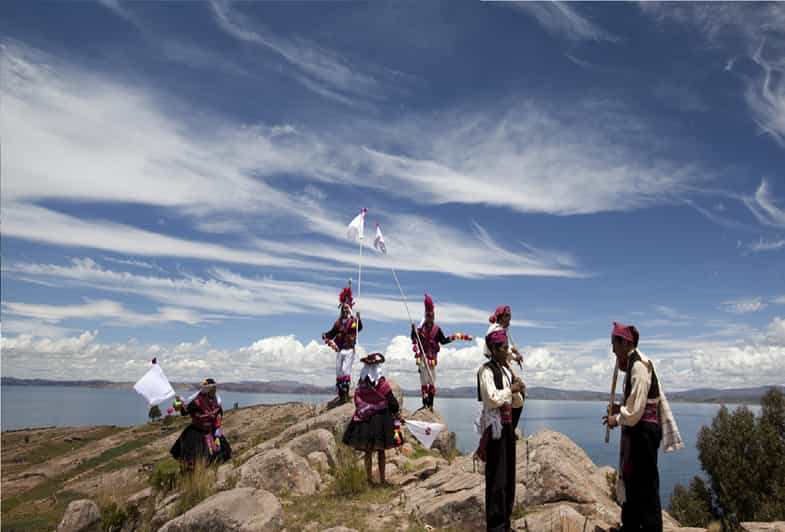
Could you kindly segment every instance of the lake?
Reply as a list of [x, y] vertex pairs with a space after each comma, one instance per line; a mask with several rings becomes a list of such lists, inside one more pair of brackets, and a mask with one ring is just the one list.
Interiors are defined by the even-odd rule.
[[[0, 389], [2, 431], [51, 426], [134, 425], [146, 423], [148, 408], [145, 401], [132, 390], [49, 386], [4, 386]], [[604, 445], [604, 428], [600, 425], [605, 406], [605, 402], [527, 400], [520, 425], [525, 434], [529, 435], [546, 428], [564, 433], [584, 449], [595, 464], [616, 466], [618, 461], [618, 430], [613, 431], [610, 445]], [[692, 477], [701, 471], [695, 446], [698, 430], [710, 423], [720, 406], [712, 404], [672, 403], [672, 408], [686, 446], [685, 450], [668, 454], [660, 453], [661, 495], [665, 506], [676, 483], [687, 484]], [[473, 398], [436, 398], [436, 408], [445, 418], [451, 431], [456, 433], [458, 448], [465, 453], [473, 452], [479, 437], [474, 433], [473, 422], [478, 402]], [[225, 406], [229, 408], [236, 402], [241, 406], [295, 402], [321, 403], [331, 399], [331, 395], [244, 393], [223, 391], [221, 395]], [[420, 405], [420, 398], [406, 396], [403, 405], [410, 410]], [[754, 405], [753, 410], [759, 414], [760, 408]]]

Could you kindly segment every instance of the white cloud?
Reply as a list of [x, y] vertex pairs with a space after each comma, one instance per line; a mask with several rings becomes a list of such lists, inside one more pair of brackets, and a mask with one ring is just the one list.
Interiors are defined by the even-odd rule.
[[767, 307], [767, 304], [759, 297], [757, 298], [751, 298], [726, 301], [721, 303], [723, 310], [737, 314], [743, 314], [757, 312]]
[[[218, 319], [222, 316], [260, 316], [320, 312], [334, 315], [336, 311], [337, 291], [335, 287], [306, 282], [277, 280], [272, 278], [249, 278], [222, 268], [212, 268], [209, 276], [183, 275], [177, 277], [147, 276], [105, 269], [90, 258], [72, 260], [70, 265], [64, 266], [49, 264], [13, 263], [3, 266], [3, 274], [13, 277], [19, 274], [36, 278], [57, 279], [96, 289], [145, 297], [169, 308], [177, 306], [202, 311], [204, 319]], [[399, 320], [405, 317], [403, 306], [396, 296], [375, 294], [366, 289], [358, 303], [364, 317], [381, 321]], [[487, 312], [473, 307], [448, 301], [441, 301], [437, 298], [438, 320], [443, 323], [483, 323], [487, 318]], [[35, 305], [23, 315], [44, 319], [49, 311], [56, 315], [61, 315], [68, 310], [58, 307], [40, 309]], [[71, 317], [92, 317], [111, 310], [95, 306], [96, 312], [81, 312], [79, 307], [74, 307]], [[525, 327], [547, 326], [516, 317], [516, 324]], [[170, 311], [167, 315], [173, 321], [195, 320], [195, 316], [185, 316], [180, 320], [173, 320], [178, 316]], [[120, 310], [114, 308], [114, 314], [123, 314]], [[25, 309], [15, 304], [14, 309]]]
[[559, 1], [550, 1], [546, 2], [510, 2], [505, 4], [527, 12], [549, 31], [557, 36], [573, 41], [604, 41], [617, 42], [619, 38], [601, 28], [579, 13], [568, 3]]
[[[157, 356], [172, 380], [194, 382], [206, 376], [217, 378], [220, 382], [248, 380], [294, 380], [310, 384], [330, 386], [334, 380], [332, 350], [314, 340], [304, 344], [292, 336], [268, 337], [234, 350], [215, 349], [207, 338], [171, 345], [144, 345], [132, 340], [122, 343], [99, 343], [96, 331], [87, 331], [79, 335], [62, 338], [35, 338], [29, 335], [0, 338], [3, 355], [3, 374], [13, 376], [69, 379], [100, 378], [126, 381], [147, 371], [150, 358]], [[785, 320], [776, 316], [766, 331], [747, 333], [749, 337], [727, 342], [687, 337], [672, 339], [642, 338], [642, 349], [654, 360], [660, 377], [667, 390], [673, 391], [697, 387], [717, 387], [754, 386], [785, 382], [785, 367], [781, 363], [785, 350]], [[605, 390], [613, 367], [608, 338], [594, 340], [523, 346], [524, 370], [518, 370], [529, 386], [545, 386], [572, 389]], [[439, 385], [444, 387], [475, 386], [475, 371], [484, 360], [482, 353], [482, 340], [478, 338], [472, 343], [446, 345], [440, 353]], [[385, 372], [399, 381], [406, 389], [418, 389], [418, 380], [409, 337], [395, 336], [383, 350], [387, 359]], [[355, 379], [359, 373], [360, 364], [355, 364]]]
[[738, 246], [750, 252], [763, 252], [780, 250], [785, 248], [785, 239], [775, 240], [765, 240], [761, 237], [757, 242], [744, 243], [740, 242]]
[[750, 210], [761, 224], [778, 227], [785, 227], [785, 210], [777, 206], [771, 191], [767, 180], [763, 179], [756, 190], [754, 197], [744, 199], [745, 203]]
[[126, 308], [123, 304], [113, 301], [105, 300], [89, 301], [78, 305], [57, 305], [35, 304], [6, 301], [1, 304], [5, 314], [30, 318], [52, 324], [71, 319], [99, 320], [104, 323], [119, 325], [138, 326], [177, 322], [192, 325], [208, 320], [209, 316], [202, 316], [188, 309], [168, 306], [159, 308], [153, 313], [139, 313]]
[[296, 39], [284, 39], [263, 28], [259, 23], [252, 23], [228, 2], [221, 0], [212, 0], [210, 4], [215, 20], [220, 28], [237, 39], [261, 46], [277, 54], [298, 71], [293, 77], [304, 86], [321, 96], [349, 105], [357, 105], [356, 96], [369, 101], [383, 99], [388, 90], [389, 78], [383, 84], [371, 74], [363, 72], [338, 53], [327, 48], [300, 38]]

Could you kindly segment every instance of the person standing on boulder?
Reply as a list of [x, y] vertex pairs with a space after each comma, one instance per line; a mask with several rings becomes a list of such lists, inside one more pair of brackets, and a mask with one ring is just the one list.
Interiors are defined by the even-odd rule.
[[667, 453], [684, 447], [675, 421], [652, 362], [638, 350], [639, 334], [636, 327], [614, 322], [611, 335], [612, 347], [619, 369], [625, 372], [623, 391], [624, 401], [622, 405], [614, 404], [602, 421], [612, 428], [621, 425], [620, 466], [616, 484], [617, 498], [622, 504], [622, 528], [625, 532], [636, 531], [661, 532], [663, 528], [657, 461], [660, 443]]
[[[522, 366], [522, 357], [516, 345], [513, 341], [509, 329], [511, 321], [511, 307], [508, 305], [499, 305], [489, 319], [489, 326], [486, 335], [496, 330], [503, 329], [507, 335], [508, 343], [508, 355], [506, 361], [507, 368], [512, 372], [512, 362], [516, 361], [521, 368]], [[525, 386], [522, 382], [522, 389], [519, 393], [513, 394], [512, 405], [512, 412], [513, 420], [512, 424], [513, 432], [517, 427], [522, 413], [524, 402]], [[484, 349], [485, 358], [491, 358], [491, 354], [487, 344]]]
[[501, 532], [510, 530], [515, 493], [516, 449], [512, 415], [512, 405], [513, 395], [522, 391], [524, 385], [508, 368], [509, 345], [506, 330], [502, 328], [498, 328], [487, 335], [485, 339], [486, 346], [491, 355], [490, 360], [481, 366], [477, 374], [478, 400], [482, 402], [482, 410], [475, 424], [481, 435], [480, 445], [475, 454], [485, 462], [485, 492], [486, 526], [487, 531]]
[[[436, 368], [438, 361], [438, 354], [442, 345], [446, 345], [457, 339], [472, 340], [471, 336], [460, 333], [447, 337], [435, 320], [434, 303], [429, 295], [425, 293], [424, 306], [424, 321], [418, 329], [412, 324], [411, 336], [420, 378], [423, 408], [433, 409], [436, 390]], [[420, 353], [420, 346], [424, 352]]]
[[377, 454], [380, 483], [385, 484], [385, 450], [403, 445], [400, 423], [397, 417], [400, 410], [399, 404], [389, 384], [383, 375], [382, 365], [386, 358], [380, 353], [372, 353], [361, 359], [363, 366], [354, 396], [355, 412], [344, 433], [342, 443], [365, 452], [365, 466], [368, 483], [372, 485], [372, 457], [375, 450]]
[[336, 352], [336, 389], [341, 402], [345, 403], [349, 401], [349, 396], [351, 381], [352, 368], [355, 355], [355, 347], [358, 333], [363, 327], [358, 310], [356, 318], [352, 316], [351, 311], [354, 303], [352, 295], [351, 287], [345, 287], [339, 295], [340, 316], [329, 331], [323, 333], [322, 337]]

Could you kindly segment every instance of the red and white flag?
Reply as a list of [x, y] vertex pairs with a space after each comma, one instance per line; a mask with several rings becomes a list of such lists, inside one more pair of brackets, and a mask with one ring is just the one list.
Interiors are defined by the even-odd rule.
[[347, 235], [349, 239], [355, 241], [361, 241], [364, 237], [364, 227], [365, 217], [367, 210], [366, 208], [363, 208], [360, 213], [352, 220], [348, 227]]
[[376, 227], [376, 234], [374, 242], [373, 247], [383, 254], [387, 253], [385, 242], [381, 230], [380, 226], [377, 222]]

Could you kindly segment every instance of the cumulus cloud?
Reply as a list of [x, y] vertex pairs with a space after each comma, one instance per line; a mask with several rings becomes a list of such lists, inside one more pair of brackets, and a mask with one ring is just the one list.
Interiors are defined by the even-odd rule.
[[[101, 343], [97, 331], [86, 331], [80, 334], [61, 338], [40, 338], [29, 335], [5, 336], [0, 340], [3, 353], [3, 374], [8, 376], [72, 379], [98, 378], [127, 381], [131, 375], [141, 375], [149, 366], [150, 357], [157, 356], [172, 380], [194, 382], [209, 374], [222, 381], [265, 380], [291, 380], [317, 385], [330, 385], [334, 378], [331, 350], [323, 344], [312, 341], [305, 343], [290, 335], [264, 338], [238, 349], [220, 349], [212, 346], [207, 338], [171, 345], [144, 345], [134, 340], [118, 343]], [[670, 391], [697, 387], [730, 387], [785, 383], [785, 368], [781, 363], [785, 350], [785, 320], [776, 316], [764, 332], [758, 332], [730, 342], [687, 337], [679, 339], [643, 339], [642, 348], [654, 361], [664, 385]], [[605, 390], [613, 368], [613, 360], [607, 338], [584, 341], [521, 346], [524, 356], [523, 380], [530, 386], [545, 386], [569, 389]], [[438, 370], [440, 387], [475, 386], [476, 369], [484, 362], [481, 338], [469, 344], [450, 344], [442, 348]], [[418, 389], [418, 380], [409, 337], [397, 336], [390, 340], [384, 351], [387, 359], [385, 371], [408, 389]], [[359, 373], [360, 364], [355, 364], [355, 379]]]

